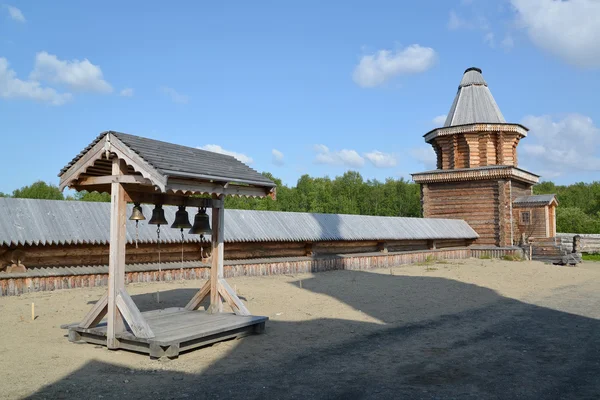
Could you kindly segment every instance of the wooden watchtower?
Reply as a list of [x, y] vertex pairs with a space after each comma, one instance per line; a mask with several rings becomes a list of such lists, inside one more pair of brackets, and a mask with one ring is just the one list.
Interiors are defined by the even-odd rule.
[[[526, 137], [528, 129], [522, 125], [506, 122], [488, 87], [479, 68], [468, 68], [464, 73], [455, 98], [443, 127], [437, 128], [424, 135], [425, 141], [432, 145], [437, 157], [436, 170], [412, 174], [414, 181], [420, 184], [423, 214], [424, 218], [455, 218], [465, 220], [480, 236], [474, 243], [481, 245], [510, 246], [519, 241], [519, 222], [513, 210], [513, 203], [517, 198], [522, 199], [532, 195], [532, 186], [539, 181], [539, 176], [518, 167], [517, 147], [521, 139]], [[543, 225], [554, 226], [553, 222], [544, 221]], [[555, 218], [554, 213], [547, 218]]]
[[[218, 341], [264, 330], [266, 317], [251, 316], [249, 311], [223, 277], [224, 231], [224, 199], [226, 195], [260, 197], [275, 196], [275, 184], [233, 157], [121, 133], [109, 131], [101, 134], [60, 172], [60, 188], [111, 193], [109, 277], [108, 290], [80, 322], [69, 326], [69, 339], [105, 345], [110, 349], [125, 349], [148, 353], [152, 357], [177, 357], [180, 351], [188, 350]], [[210, 278], [185, 307], [155, 310], [142, 313], [127, 292], [125, 286], [126, 214], [127, 202], [207, 208], [212, 208], [212, 260]], [[210, 294], [210, 305], [206, 311], [198, 311], [200, 304]], [[223, 313], [223, 300], [229, 305], [234, 313]]]

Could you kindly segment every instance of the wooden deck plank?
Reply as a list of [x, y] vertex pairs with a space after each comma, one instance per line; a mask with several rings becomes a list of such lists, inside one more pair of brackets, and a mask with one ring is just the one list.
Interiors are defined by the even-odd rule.
[[175, 316], [168, 316], [164, 318], [155, 320], [151, 322], [152, 329], [161, 332], [167, 331], [173, 329], [175, 329], [179, 326], [187, 325], [192, 324], [200, 324], [214, 320], [221, 320], [225, 321], [224, 317], [218, 316], [214, 319], [208, 319], [194, 315], [182, 314], [178, 314]]
[[188, 330], [202, 332], [215, 326], [228, 326], [236, 323], [236, 321], [232, 321], [225, 317], [226, 318], [203, 319], [193, 318], [186, 321], [182, 321], [176, 325], [169, 326], [165, 327], [159, 330], [160, 334], [160, 338], [171, 335], [176, 332], [182, 332]]
[[194, 327], [195, 329], [188, 328], [184, 330], [174, 332], [168, 336], [162, 336], [159, 338], [155, 338], [155, 341], [165, 345], [175, 342], [183, 343], [184, 342], [222, 333], [263, 323], [268, 319], [265, 317], [255, 317], [249, 320], [238, 321], [234, 323], [224, 324], [217, 324], [203, 327], [202, 329], [198, 329], [198, 326]]
[[188, 311], [185, 308], [181, 307], [170, 307], [168, 308], [163, 309], [159, 309], [148, 311], [142, 312], [142, 314], [146, 320], [150, 320], [155, 318], [159, 318], [166, 315], [176, 313]]
[[184, 327], [191, 326], [213, 323], [227, 324], [230, 322], [228, 318], [224, 316], [219, 315], [215, 315], [215, 318], [199, 318], [193, 315], [180, 315], [178, 319], [166, 321], [155, 321], [155, 328], [162, 336], [167, 332], [180, 329]]

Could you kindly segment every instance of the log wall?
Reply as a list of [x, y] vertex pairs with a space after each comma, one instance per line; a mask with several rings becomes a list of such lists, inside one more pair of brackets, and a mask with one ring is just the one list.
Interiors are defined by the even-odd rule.
[[481, 237], [474, 242], [480, 245], [500, 245], [499, 206], [499, 186], [498, 181], [473, 181], [471, 182], [451, 182], [422, 184], [422, 197], [423, 217], [428, 218], [440, 218], [461, 219], [466, 221]]
[[[365, 253], [383, 251], [404, 251], [423, 250], [433, 248], [463, 247], [471, 243], [464, 240], [437, 240], [435, 245], [425, 240], [397, 240], [388, 242], [368, 241], [326, 241], [313, 243], [309, 242], [246, 242], [226, 243], [224, 254], [225, 260], [239, 260], [274, 257], [299, 257], [317, 255], [348, 254]], [[19, 253], [20, 262], [27, 268], [31, 268], [108, 265], [109, 245], [81, 245], [41, 245], [19, 246], [14, 248], [0, 247], [0, 271], [13, 263], [13, 255], [15, 251]], [[181, 262], [183, 249], [183, 261], [208, 261], [210, 254], [210, 245], [205, 242], [202, 246], [198, 243], [170, 244], [162, 243], [160, 249], [160, 261], [165, 263], [172, 262]], [[137, 248], [133, 245], [127, 245], [126, 252], [126, 264], [132, 264], [155, 263], [159, 262], [158, 244], [140, 243]]]
[[[499, 257], [521, 251], [515, 248], [473, 249], [463, 248], [426, 250], [392, 253], [369, 253], [331, 256], [263, 259], [225, 262], [224, 273], [225, 278], [240, 276], [263, 276], [281, 274], [289, 274], [312, 273], [333, 270], [367, 270], [377, 268], [389, 268], [408, 264], [424, 262], [434, 259], [464, 259], [473, 256], [479, 257], [482, 251], [487, 251], [491, 256]], [[40, 291], [49, 291], [63, 289], [107, 286], [108, 277], [108, 267], [104, 273], [88, 273], [84, 270], [55, 275], [50, 272], [39, 276], [26, 276], [26, 274], [12, 274], [3, 278], [0, 273], [0, 297]], [[210, 274], [210, 265], [200, 263], [184, 268], [174, 268], [175, 263], [162, 271], [154, 270], [130, 270], [126, 268], [126, 283], [152, 282], [159, 281], [165, 282], [186, 279], [208, 279]]]
[[431, 143], [438, 157], [437, 169], [452, 169], [480, 167], [494, 165], [507, 165], [518, 166], [517, 152], [516, 148], [520, 139], [518, 134], [513, 132], [482, 132], [478, 133], [463, 133], [446, 136], [440, 136], [434, 139]]

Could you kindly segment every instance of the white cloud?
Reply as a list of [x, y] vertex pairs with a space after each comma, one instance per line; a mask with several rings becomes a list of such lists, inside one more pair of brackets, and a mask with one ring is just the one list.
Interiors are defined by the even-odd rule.
[[103, 73], [99, 66], [92, 64], [89, 60], [85, 59], [82, 61], [76, 60], [68, 61], [60, 60], [55, 56], [44, 51], [36, 54], [36, 57], [34, 69], [30, 75], [30, 79], [45, 81], [56, 84], [64, 84], [73, 90], [105, 93], [109, 93], [113, 90], [110, 84], [103, 79]]
[[[492, 48], [494, 48], [496, 43], [495, 40], [495, 36], [488, 18], [481, 14], [476, 14], [467, 19], [461, 17], [452, 9], [449, 14], [449, 19], [446, 27], [450, 30], [468, 29], [466, 30], [478, 30], [483, 32], [483, 42]], [[465, 6], [469, 6], [471, 2], [462, 4]]]
[[24, 23], [27, 21], [26, 20], [21, 10], [16, 7], [9, 5], [4, 5], [7, 10], [11, 19], [12, 19], [18, 22]]
[[317, 152], [315, 159], [315, 163], [319, 164], [340, 165], [358, 168], [364, 166], [365, 159], [354, 150], [343, 149], [332, 153], [327, 146], [320, 144], [316, 144], [313, 149]]
[[242, 162], [246, 164], [251, 164], [254, 160], [250, 157], [244, 154], [231, 151], [223, 149], [221, 146], [213, 144], [208, 144], [197, 148], [204, 150], [227, 155], [232, 156]]
[[510, 51], [514, 46], [514, 41], [513, 37], [509, 34], [506, 34], [506, 35], [500, 44], [502, 48], [506, 51]]
[[531, 41], [537, 46], [559, 57], [568, 63], [581, 67], [600, 67], [600, 22], [600, 1], [594, 0], [575, 0], [565, 1], [543, 0], [510, 0], [516, 12], [519, 25], [526, 30]]
[[435, 117], [434, 117], [432, 121], [434, 125], [439, 127], [443, 126], [446, 120], [447, 116], [448, 115], [440, 115]]
[[132, 88], [125, 88], [121, 90], [119, 95], [125, 97], [130, 97], [134, 95], [134, 89]]
[[185, 95], [179, 93], [174, 89], [170, 87], [164, 86], [163, 85], [160, 89], [162, 93], [163, 93], [169, 97], [173, 102], [183, 104], [187, 104], [189, 100], [189, 97]]
[[398, 75], [421, 73], [429, 69], [435, 64], [437, 57], [435, 50], [428, 47], [423, 47], [417, 44], [414, 44], [403, 49], [394, 52], [387, 50], [380, 50], [374, 54], [363, 56], [353, 72], [353, 79], [359, 86], [367, 88], [379, 86], [388, 80]]
[[431, 170], [436, 169], [437, 159], [436, 155], [434, 151], [431, 146], [421, 146], [411, 149], [410, 152], [412, 157], [424, 165], [426, 169]]
[[329, 152], [329, 148], [326, 146], [322, 144], [317, 144], [315, 145], [314, 146], [314, 151], [318, 153], [327, 153]]
[[272, 163], [278, 166], [282, 166], [284, 163], [284, 154], [280, 151], [276, 149], [272, 149]]
[[469, 24], [463, 19], [458, 16], [454, 10], [451, 10], [449, 15], [449, 19], [447, 25], [448, 29], [451, 30], [455, 30], [469, 26]]
[[386, 153], [376, 150], [365, 154], [365, 158], [369, 160], [375, 167], [380, 168], [389, 168], [393, 167], [397, 165], [397, 161], [396, 156], [392, 154]]
[[55, 89], [47, 87], [43, 87], [40, 83], [34, 80], [30, 80], [24, 81], [17, 78], [15, 71], [9, 69], [9, 64], [6, 59], [0, 57], [0, 97], [7, 99], [14, 98], [20, 98], [34, 100], [48, 103], [54, 105], [61, 105], [70, 100], [73, 96], [69, 93], [58, 93]]
[[495, 46], [495, 37], [494, 33], [490, 31], [485, 34], [483, 38], [484, 43], [488, 45], [489, 47], [494, 48]]
[[364, 165], [364, 158], [359, 155], [355, 150], [341, 149], [337, 154], [337, 155], [344, 165], [360, 168]]
[[561, 119], [557, 119], [547, 115], [539, 116], [528, 116], [523, 119], [523, 124], [531, 129], [529, 134], [518, 150], [526, 156], [527, 163], [545, 171], [547, 176], [556, 176], [560, 174], [585, 170], [590, 171], [600, 171], [600, 130], [589, 117], [579, 114], [568, 114]]

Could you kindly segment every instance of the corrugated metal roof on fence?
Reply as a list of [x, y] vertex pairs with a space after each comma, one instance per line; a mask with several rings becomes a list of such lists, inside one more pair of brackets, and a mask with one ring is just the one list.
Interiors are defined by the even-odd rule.
[[545, 194], [543, 195], [533, 195], [517, 197], [514, 201], [514, 204], [548, 204], [556, 199], [554, 194]]
[[[367, 216], [353, 215], [300, 213], [225, 209], [225, 242], [368, 240], [467, 239], [478, 237], [475, 231], [463, 220]], [[108, 244], [110, 231], [110, 203], [0, 198], [0, 245], [46, 244]], [[142, 220], [139, 225], [139, 241], [144, 244], [157, 242], [156, 227]], [[161, 228], [161, 243], [176, 243], [181, 241], [180, 231], [166, 226]], [[135, 243], [135, 222], [127, 220], [127, 243]], [[164, 206], [165, 216], [168, 222], [174, 221], [177, 206]], [[185, 229], [184, 236], [187, 242], [199, 242], [199, 235], [189, 235]], [[148, 220], [152, 213], [152, 206], [143, 204], [143, 212]], [[192, 223], [197, 209], [188, 207], [189, 218]], [[131, 214], [132, 205], [128, 204], [127, 216]]]

